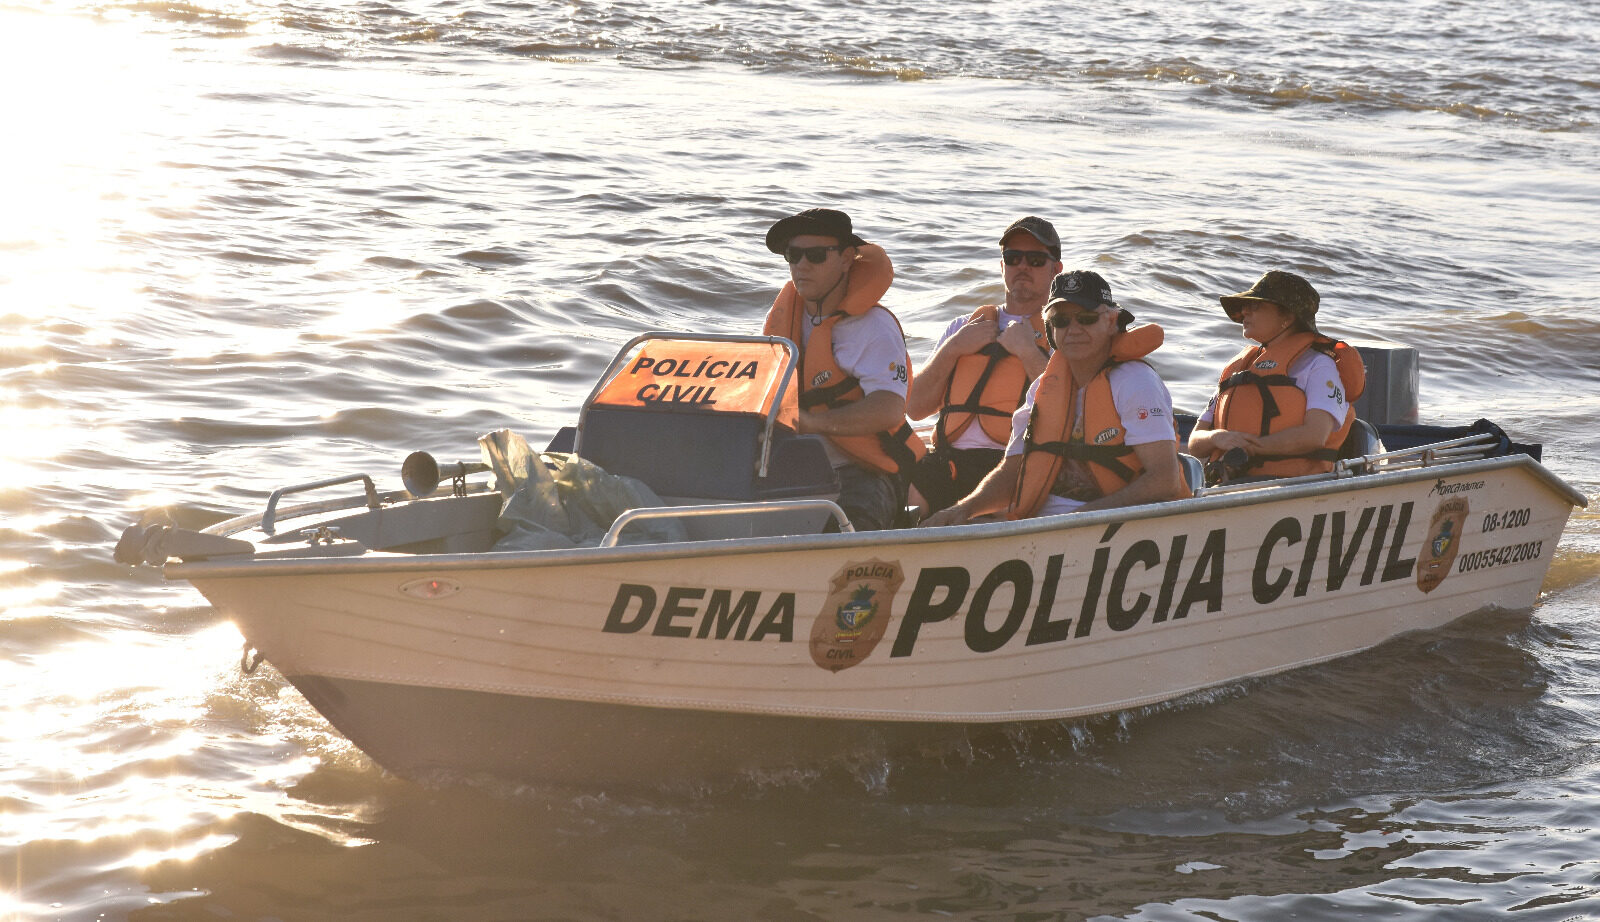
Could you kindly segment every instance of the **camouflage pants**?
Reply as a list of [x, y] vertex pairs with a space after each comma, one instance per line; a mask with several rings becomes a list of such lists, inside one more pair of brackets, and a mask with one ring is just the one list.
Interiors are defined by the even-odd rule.
[[857, 531], [880, 530], [892, 527], [905, 501], [905, 487], [900, 478], [861, 467], [855, 464], [847, 464], [836, 469], [841, 485], [838, 503]]

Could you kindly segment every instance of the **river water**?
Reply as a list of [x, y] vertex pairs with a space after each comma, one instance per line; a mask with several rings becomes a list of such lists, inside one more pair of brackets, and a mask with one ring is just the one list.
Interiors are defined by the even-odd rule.
[[[0, 7], [6, 140], [0, 158], [0, 919], [960, 920], [1600, 918], [1600, 321], [1600, 11], [1585, 0], [1476, 0], [1034, 4], [860, 0], [352, 4], [13, 0]], [[271, 668], [241, 675], [238, 632], [189, 588], [110, 561], [115, 536], [145, 508], [165, 505], [192, 524], [257, 507], [275, 487], [364, 470], [392, 489], [407, 451], [471, 458], [476, 435], [507, 426], [540, 444], [573, 413], [615, 347], [641, 329], [754, 330], [786, 268], [760, 242], [772, 219], [814, 204], [841, 207], [896, 259], [892, 297], [919, 362], [951, 315], [1001, 297], [997, 232], [1026, 212], [1056, 221], [1069, 266], [1099, 269], [1124, 303], [1169, 332], [1157, 362], [1181, 408], [1197, 409], [1239, 340], [1214, 300], [1276, 265], [1305, 273], [1323, 293], [1322, 326], [1344, 338], [1398, 340], [1422, 352], [1422, 417], [1445, 423], [1492, 417], [1592, 500], [1570, 523], [1533, 611], [1483, 613], [1340, 662], [930, 760], [844, 765], [683, 789], [634, 791], [415, 784], [388, 776], [342, 739]]]

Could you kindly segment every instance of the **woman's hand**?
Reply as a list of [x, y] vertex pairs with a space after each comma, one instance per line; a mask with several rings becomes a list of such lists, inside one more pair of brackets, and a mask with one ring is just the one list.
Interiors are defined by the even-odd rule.
[[1227, 430], [1215, 430], [1210, 433], [1210, 441], [1213, 451], [1224, 452], [1234, 448], [1239, 448], [1252, 455], [1259, 453], [1260, 449], [1259, 443], [1255, 437], [1242, 432]]

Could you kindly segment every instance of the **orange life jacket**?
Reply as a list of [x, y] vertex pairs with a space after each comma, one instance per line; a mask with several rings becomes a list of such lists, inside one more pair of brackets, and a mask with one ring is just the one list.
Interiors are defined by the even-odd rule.
[[[1019, 359], [998, 342], [991, 342], [978, 352], [959, 357], [949, 378], [935, 431], [935, 445], [948, 446], [976, 421], [988, 437], [1003, 445], [1009, 438], [1012, 414], [1023, 402], [1030, 381]], [[1047, 358], [1049, 351], [1042, 315], [1037, 313], [1028, 318], [1034, 331], [1035, 344]], [[968, 323], [981, 320], [993, 323], [998, 322], [998, 307], [984, 304], [967, 319]]]
[[[882, 247], [867, 244], [860, 246], [846, 283], [845, 295], [837, 310], [808, 331], [803, 328], [809, 324], [804, 306], [791, 281], [786, 282], [767, 314], [763, 334], [787, 337], [801, 348], [800, 379], [797, 387], [800, 408], [824, 412], [859, 400], [866, 396], [857, 377], [846, 374], [838, 364], [832, 348], [833, 328], [840, 320], [882, 308], [877, 302], [887, 291], [893, 277], [892, 265]], [[904, 418], [895, 430], [857, 436], [825, 436], [837, 449], [864, 466], [887, 473], [909, 472], [912, 465], [926, 453], [926, 446]], [[904, 355], [909, 387], [911, 372], [909, 354]]]
[[[1321, 448], [1301, 455], [1269, 455], [1252, 457], [1248, 472], [1277, 478], [1330, 472], [1355, 418], [1353, 403], [1365, 389], [1365, 367], [1356, 349], [1343, 342], [1311, 332], [1299, 332], [1282, 337], [1269, 348], [1258, 345], [1246, 348], [1221, 372], [1212, 427], [1264, 436], [1302, 424], [1306, 416], [1306, 395], [1288, 374], [1290, 367], [1309, 348], [1333, 357], [1345, 395], [1347, 411]], [[1222, 452], [1215, 451], [1211, 460], [1220, 459]]]
[[[1083, 425], [1077, 428], [1077, 387], [1065, 356], [1058, 350], [1051, 356], [1039, 382], [1024, 439], [1022, 466], [1008, 513], [1010, 520], [1035, 516], [1053, 490], [1068, 458], [1086, 463], [1102, 497], [1118, 490], [1144, 471], [1134, 448], [1125, 444], [1126, 429], [1114, 404], [1108, 372], [1118, 364], [1143, 358], [1162, 344], [1165, 332], [1156, 324], [1145, 324], [1116, 334], [1109, 362], [1084, 386]], [[1073, 436], [1075, 427], [1083, 434]]]

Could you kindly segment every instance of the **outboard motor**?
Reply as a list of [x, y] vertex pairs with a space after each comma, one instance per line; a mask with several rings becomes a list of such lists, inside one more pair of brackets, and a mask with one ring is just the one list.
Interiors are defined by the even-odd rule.
[[1366, 371], [1366, 385], [1363, 394], [1353, 402], [1357, 417], [1376, 426], [1417, 424], [1419, 417], [1419, 373], [1418, 354], [1415, 348], [1390, 342], [1373, 342], [1355, 341], [1351, 343], [1360, 353]]

